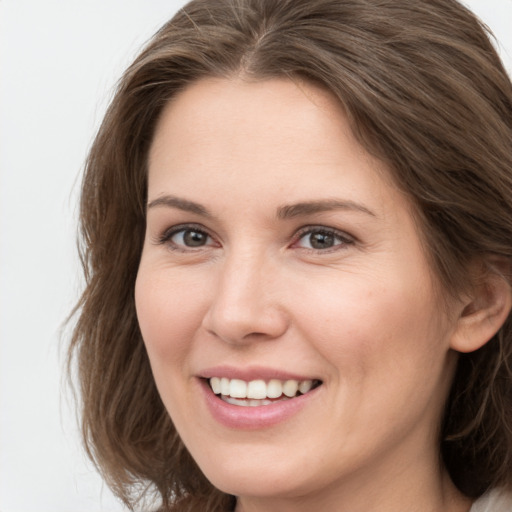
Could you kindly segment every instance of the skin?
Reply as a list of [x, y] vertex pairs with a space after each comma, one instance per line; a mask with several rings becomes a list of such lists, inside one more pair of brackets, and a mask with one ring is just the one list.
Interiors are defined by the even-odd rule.
[[[208, 479], [221, 490], [238, 496], [237, 511], [418, 512], [467, 511], [471, 504], [454, 487], [440, 462], [438, 452], [438, 427], [456, 363], [456, 348], [465, 340], [462, 303], [455, 302], [447, 309], [438, 305], [435, 279], [428, 264], [409, 202], [393, 185], [386, 167], [366, 153], [353, 137], [341, 107], [329, 93], [310, 85], [284, 80], [249, 82], [238, 79], [206, 79], [189, 86], [165, 108], [156, 131], [149, 160], [147, 232], [136, 287], [137, 314], [159, 393], [183, 441]], [[252, 430], [228, 428], [213, 418], [200, 391], [198, 375], [206, 368], [218, 365], [280, 369], [321, 379], [323, 383], [301, 411], [272, 427]], [[287, 218], [277, 216], [284, 206], [306, 201], [343, 201], [345, 206], [316, 211], [302, 210]], [[202, 245], [189, 247], [182, 230], [169, 236], [170, 228], [187, 224], [204, 233]], [[311, 226], [317, 231], [336, 230], [331, 248], [312, 248]], [[183, 200], [195, 202], [211, 214], [191, 210]], [[171, 195], [182, 203], [167, 200]]]

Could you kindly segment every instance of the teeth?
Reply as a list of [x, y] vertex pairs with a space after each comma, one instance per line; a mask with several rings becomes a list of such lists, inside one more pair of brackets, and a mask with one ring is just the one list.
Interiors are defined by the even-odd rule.
[[221, 398], [226, 402], [235, 405], [247, 407], [254, 407], [264, 405], [269, 405], [273, 403], [272, 401], [265, 399], [261, 400], [251, 399], [241, 399], [229, 397], [230, 396], [226, 396]]
[[289, 380], [284, 383], [283, 389], [283, 393], [287, 396], [289, 397], [293, 397], [297, 394], [299, 382], [295, 380]]
[[212, 389], [215, 394], [220, 394], [221, 392], [221, 379], [217, 377], [214, 377], [210, 379], [210, 384]]
[[245, 381], [237, 379], [231, 379], [229, 387], [229, 395], [233, 398], [247, 398], [247, 384]]
[[225, 378], [222, 378], [220, 384], [221, 389], [220, 392], [223, 395], [229, 395], [230, 393], [230, 383], [229, 379]]
[[300, 393], [304, 394], [311, 390], [313, 386], [313, 382], [311, 380], [307, 380], [305, 381], [301, 381], [299, 384], [299, 389]]
[[261, 380], [255, 380], [249, 382], [247, 388], [247, 397], [254, 399], [263, 399], [267, 397], [267, 387], [265, 381]]
[[267, 386], [267, 390], [266, 392], [268, 397], [271, 398], [276, 398], [280, 397], [283, 393], [283, 386], [280, 380], [273, 379], [268, 382]]
[[283, 399], [296, 397], [297, 393], [305, 394], [313, 388], [313, 380], [298, 381], [293, 379], [284, 381], [273, 379], [267, 382], [261, 379], [251, 381], [247, 382], [240, 379], [231, 379], [225, 378], [213, 377], [209, 379], [210, 385], [214, 393], [222, 395], [227, 403], [234, 403], [231, 399], [235, 400], [236, 405], [245, 405], [249, 406], [266, 405], [267, 399], [276, 399], [282, 397]]

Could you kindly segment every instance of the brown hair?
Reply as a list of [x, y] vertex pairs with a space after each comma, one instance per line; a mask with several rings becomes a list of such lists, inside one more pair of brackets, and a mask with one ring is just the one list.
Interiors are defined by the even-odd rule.
[[[138, 325], [134, 305], [134, 286], [144, 237], [147, 157], [156, 123], [166, 102], [190, 83], [206, 76], [233, 77], [260, 80], [275, 77], [300, 77], [322, 85], [340, 99], [355, 134], [366, 149], [389, 165], [396, 181], [415, 204], [433, 268], [446, 293], [459, 292], [469, 287], [468, 262], [491, 255], [512, 258], [512, 85], [480, 21], [455, 0], [193, 0], [162, 28], [124, 74], [87, 159], [81, 199], [81, 253], [87, 286], [77, 307], [78, 317], [70, 349], [78, 364], [82, 409], [83, 435], [89, 455], [97, 464], [111, 487], [130, 508], [145, 491], [154, 489], [166, 511], [179, 503], [179, 510], [226, 510], [234, 499], [218, 491], [205, 479], [181, 442], [156, 390]], [[480, 350], [461, 356], [442, 426], [441, 455], [456, 486], [472, 498], [497, 485], [512, 487], [512, 328], [510, 317], [495, 337]]]

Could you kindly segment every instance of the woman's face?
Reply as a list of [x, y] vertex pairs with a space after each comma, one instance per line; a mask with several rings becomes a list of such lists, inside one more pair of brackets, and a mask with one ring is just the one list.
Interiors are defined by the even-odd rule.
[[433, 280], [408, 202], [392, 183], [388, 169], [363, 150], [352, 135], [341, 107], [330, 94], [310, 85], [284, 80], [256, 82], [213, 79], [194, 83], [167, 106], [157, 128], [149, 159], [147, 232], [136, 285], [136, 304], [140, 326], [161, 398], [187, 448], [210, 481], [225, 492], [251, 498], [289, 498], [364, 488], [364, 482], [386, 483], [414, 482], [427, 471], [439, 478], [437, 428], [456, 362], [449, 346], [457, 325], [437, 304]]

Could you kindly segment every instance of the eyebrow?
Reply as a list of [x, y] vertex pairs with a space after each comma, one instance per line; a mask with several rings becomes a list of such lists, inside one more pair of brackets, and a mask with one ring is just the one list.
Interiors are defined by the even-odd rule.
[[[375, 213], [364, 206], [355, 202], [347, 200], [327, 199], [323, 200], [319, 200], [296, 203], [279, 207], [277, 211], [277, 218], [283, 220], [325, 212], [333, 210], [340, 210], [361, 212], [376, 217]], [[207, 208], [200, 204], [189, 200], [170, 195], [164, 195], [153, 200], [148, 203], [148, 209], [162, 206], [167, 207], [174, 208], [206, 217], [213, 218], [212, 214]]]
[[153, 200], [148, 203], [148, 209], [164, 206], [167, 207], [174, 208], [206, 217], [212, 217], [212, 215], [207, 208], [198, 203], [188, 200], [180, 198], [170, 195], [164, 195]]
[[280, 219], [287, 219], [335, 210], [355, 211], [367, 214], [376, 217], [375, 213], [364, 206], [353, 201], [332, 199], [328, 199], [324, 200], [320, 200], [297, 203], [283, 206], [278, 209], [277, 216]]

